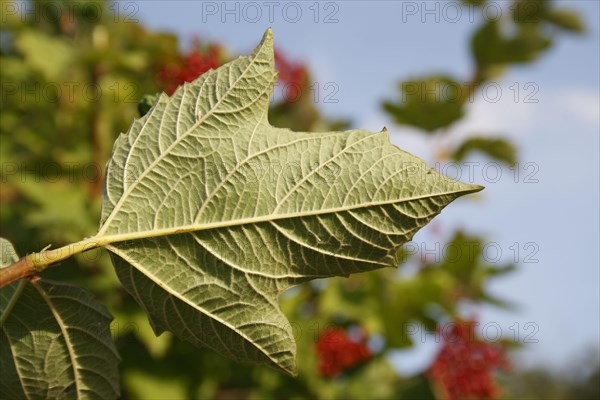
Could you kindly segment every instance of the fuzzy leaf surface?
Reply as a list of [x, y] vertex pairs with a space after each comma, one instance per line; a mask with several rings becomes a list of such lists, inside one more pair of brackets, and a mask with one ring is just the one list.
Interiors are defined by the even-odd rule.
[[167, 330], [199, 346], [206, 346], [237, 361], [266, 364], [294, 375], [296, 348], [290, 325], [278, 306], [278, 295], [288, 287], [312, 279], [362, 272], [396, 264], [395, 251], [455, 198], [482, 188], [453, 181], [426, 167], [424, 162], [391, 144], [386, 130], [376, 133], [363, 130], [314, 133], [296, 132], [271, 126], [268, 120], [269, 99], [276, 79], [272, 34], [269, 29], [251, 56], [239, 58], [180, 87], [171, 97], [161, 94], [150, 111], [117, 139], [107, 169], [100, 230], [97, 236], [110, 251], [120, 281], [146, 311], [157, 334]]

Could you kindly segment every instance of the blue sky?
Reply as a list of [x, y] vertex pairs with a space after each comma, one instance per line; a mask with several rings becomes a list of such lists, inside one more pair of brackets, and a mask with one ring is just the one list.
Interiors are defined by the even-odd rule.
[[[457, 227], [485, 235], [503, 253], [498, 263], [508, 262], [516, 256], [514, 243], [518, 244], [520, 265], [517, 272], [494, 283], [492, 292], [518, 305], [514, 311], [502, 311], [489, 307], [477, 310], [482, 324], [497, 324], [506, 336], [519, 332], [521, 341], [530, 332], [537, 343], [529, 343], [521, 353], [522, 362], [528, 364], [560, 365], [600, 343], [599, 252], [599, 190], [600, 80], [599, 1], [557, 1], [556, 6], [579, 10], [588, 29], [584, 36], [560, 35], [554, 48], [535, 63], [510, 69], [502, 79], [493, 84], [503, 91], [496, 102], [489, 101], [497, 95], [478, 96], [469, 104], [467, 117], [451, 129], [449, 143], [456, 143], [467, 134], [506, 134], [518, 145], [520, 160], [519, 175], [504, 166], [501, 177], [495, 178], [496, 169], [483, 158], [473, 158], [473, 181], [488, 186], [479, 198], [456, 202], [437, 219], [448, 234]], [[464, 9], [457, 15], [457, 8], [446, 2], [370, 1], [314, 2], [249, 2], [171, 1], [138, 1], [134, 16], [152, 28], [176, 32], [184, 39], [196, 36], [221, 42], [233, 53], [248, 53], [258, 42], [268, 25], [274, 29], [276, 45], [290, 58], [307, 63], [324, 95], [325, 83], [332, 82], [340, 89], [335, 96], [337, 103], [318, 103], [327, 116], [352, 119], [354, 126], [374, 130], [387, 126], [395, 144], [427, 160], [433, 160], [436, 143], [413, 130], [396, 126], [380, 109], [381, 100], [397, 97], [396, 85], [399, 80], [439, 72], [450, 74], [461, 80], [467, 80], [473, 67], [467, 40], [482, 18], [482, 11]], [[425, 365], [435, 346], [427, 342], [412, 352], [399, 354], [394, 359], [399, 369], [410, 370], [421, 364]], [[486, 10], [489, 19], [499, 10], [506, 14], [506, 2], [499, 1]], [[413, 239], [418, 243], [432, 241], [432, 233], [426, 228]], [[536, 103], [524, 102], [528, 93]], [[454, 170], [442, 165], [449, 174]], [[520, 90], [515, 102], [515, 88]], [[463, 181], [468, 171], [463, 168]]]

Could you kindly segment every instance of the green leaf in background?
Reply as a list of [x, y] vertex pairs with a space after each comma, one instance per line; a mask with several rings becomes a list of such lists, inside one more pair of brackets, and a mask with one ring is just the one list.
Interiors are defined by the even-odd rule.
[[402, 82], [399, 88], [402, 99], [397, 103], [386, 101], [383, 105], [384, 109], [394, 118], [396, 123], [404, 125], [410, 125], [431, 132], [448, 126], [462, 117], [464, 113], [463, 106], [467, 96], [468, 90], [450, 77], [444, 76], [432, 76], [421, 79], [417, 79]]
[[507, 64], [516, 63], [526, 63], [534, 60], [539, 56], [541, 52], [551, 47], [552, 41], [541, 33], [537, 23], [533, 23], [523, 24], [519, 26], [516, 33], [510, 36], [505, 36], [502, 32], [500, 21], [488, 21], [473, 35], [471, 45], [473, 54], [483, 79], [488, 79], [492, 77], [486, 70], [493, 67], [501, 67]]
[[458, 147], [451, 156], [457, 161], [461, 161], [467, 157], [470, 153], [479, 151], [484, 153], [488, 156], [492, 158], [505, 163], [508, 165], [513, 165], [517, 160], [516, 148], [507, 139], [487, 137], [474, 136], [469, 138]]
[[472, 38], [471, 44], [472, 52], [478, 67], [477, 76], [478, 81], [490, 79], [498, 75], [502, 68], [508, 64], [527, 63], [535, 60], [545, 51], [551, 48], [556, 30], [548, 29], [552, 25], [568, 32], [575, 33], [580, 33], [584, 31], [584, 24], [577, 14], [569, 10], [563, 9], [553, 10], [550, 1], [540, 0], [517, 0], [510, 7], [512, 14], [511, 20], [490, 20], [481, 25]]
[[147, 94], [142, 97], [138, 103], [138, 112], [141, 117], [142, 117], [148, 113], [152, 107], [152, 106], [156, 101], [158, 97], [158, 94]]
[[513, 21], [519, 24], [532, 24], [546, 22], [553, 24], [561, 29], [575, 33], [580, 33], [584, 31], [584, 25], [578, 14], [572, 11], [565, 9], [554, 9], [550, 1], [544, 0], [518, 0], [511, 6], [512, 12], [512, 17]]
[[556, 10], [556, 11], [547, 12], [546, 19], [548, 22], [553, 24], [564, 30], [576, 33], [581, 33], [585, 31], [585, 27], [583, 22], [577, 13], [567, 10]]
[[288, 287], [312, 279], [361, 272], [398, 264], [395, 251], [454, 199], [482, 188], [453, 181], [426, 167], [423, 161], [391, 145], [386, 131], [375, 133], [362, 130], [343, 132], [306, 133], [271, 127], [266, 116], [275, 78], [272, 32], [268, 30], [254, 53], [208, 72], [190, 84], [184, 84], [170, 97], [162, 94], [148, 113], [117, 139], [107, 169], [100, 230], [93, 239], [110, 251], [118, 276], [127, 290], [148, 313], [156, 334], [168, 330], [196, 345], [208, 347], [235, 360], [269, 365], [294, 375], [296, 349], [291, 327], [278, 305], [278, 295]]
[[527, 24], [538, 23], [542, 21], [547, 12], [550, 8], [550, 1], [544, 0], [517, 0], [511, 5], [512, 17], [513, 21], [520, 24]]
[[[0, 378], [0, 390], [2, 398], [15, 399], [88, 399], [114, 399], [119, 397], [118, 361], [119, 357], [111, 337], [109, 326], [112, 318], [103, 306], [97, 303], [89, 292], [74, 286], [38, 278], [30, 280], [20, 280], [0, 290]], [[1, 267], [6, 267], [18, 259], [11, 243], [0, 237]]]

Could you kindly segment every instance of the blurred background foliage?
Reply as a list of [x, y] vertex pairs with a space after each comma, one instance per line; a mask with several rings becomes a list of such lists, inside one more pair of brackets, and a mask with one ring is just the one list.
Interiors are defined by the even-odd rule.
[[[317, 281], [290, 289], [281, 299], [282, 308], [292, 324], [298, 345], [299, 376], [294, 379], [267, 368], [236, 364], [209, 350], [196, 348], [167, 334], [155, 338], [143, 312], [120, 286], [106, 253], [98, 251], [87, 252], [46, 271], [45, 275], [74, 282], [92, 290], [115, 317], [111, 327], [123, 360], [121, 365], [123, 398], [147, 399], [212, 398], [218, 399], [407, 398], [598, 398], [598, 366], [590, 377], [588, 369], [566, 366], [564, 374], [541, 370], [524, 371], [508, 362], [508, 353], [520, 347], [508, 337], [490, 344], [464, 330], [475, 323], [476, 315], [465, 314], [465, 304], [508, 307], [511, 299], [496, 299], [487, 292], [488, 281], [513, 270], [515, 265], [489, 265], [480, 254], [486, 239], [476, 233], [456, 231], [453, 235], [438, 238], [449, 251], [440, 259], [432, 261], [405, 248], [398, 253], [400, 268]], [[1, 118], [0, 125], [2, 177], [0, 235], [12, 241], [19, 253], [38, 251], [51, 243], [54, 248], [94, 234], [98, 224], [103, 170], [114, 140], [147, 106], [137, 104], [144, 95], [164, 91], [170, 94], [177, 86], [235, 57], [221, 44], [194, 39], [186, 52], [176, 35], [151, 31], [114, 13], [113, 2], [79, 1], [86, 6], [74, 7], [67, 1], [29, 1], [30, 14], [7, 13], [4, 3], [0, 39]], [[405, 79], [398, 84], [398, 99], [382, 101], [382, 106], [398, 124], [419, 128], [426, 135], [443, 136], [449, 127], [464, 116], [467, 99], [488, 80], [499, 78], [506, 69], [516, 64], [530, 63], [543, 56], [563, 34], [585, 31], [577, 15], [543, 0], [517, 0], [508, 4], [513, 13], [499, 21], [482, 21], [470, 40], [474, 71], [470, 77], [427, 75]], [[351, 121], [329, 119], [320, 113], [307, 89], [311, 81], [311, 73], [302, 63], [285, 58], [285, 49], [277, 49], [276, 60], [284, 95], [273, 99], [269, 117], [274, 125], [307, 131], [340, 129], [352, 126]], [[428, 370], [406, 377], [397, 372], [388, 358], [392, 351], [413, 347], [415, 325], [442, 336], [439, 353]], [[475, 151], [512, 166], [517, 160], [517, 149], [504, 137], [474, 132], [455, 148], [437, 148], [438, 161], [465, 160]], [[486, 0], [467, 0], [463, 2], [482, 6]], [[70, 10], [55, 18], [57, 7]]]

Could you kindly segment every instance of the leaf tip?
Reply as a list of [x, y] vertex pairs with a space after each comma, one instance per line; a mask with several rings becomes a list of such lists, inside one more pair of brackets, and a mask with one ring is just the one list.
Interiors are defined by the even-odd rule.
[[461, 195], [464, 195], [476, 193], [481, 191], [486, 188], [485, 187], [481, 185], [475, 184], [470, 184], [462, 183], [464, 189], [460, 191], [462, 192]]
[[273, 43], [274, 41], [272, 28], [270, 27], [268, 28], [267, 28], [264, 34], [258, 47], [262, 48], [266, 47], [270, 49], [273, 49]]
[[471, 188], [470, 193], [474, 193], [479, 192], [485, 189], [485, 186], [479, 185], [470, 185]]
[[274, 68], [274, 41], [272, 29], [268, 28], [265, 32], [260, 42], [256, 47], [253, 52], [250, 58], [255, 60], [260, 59], [263, 63], [267, 65], [270, 70], [273, 70], [273, 74], [275, 73]]

